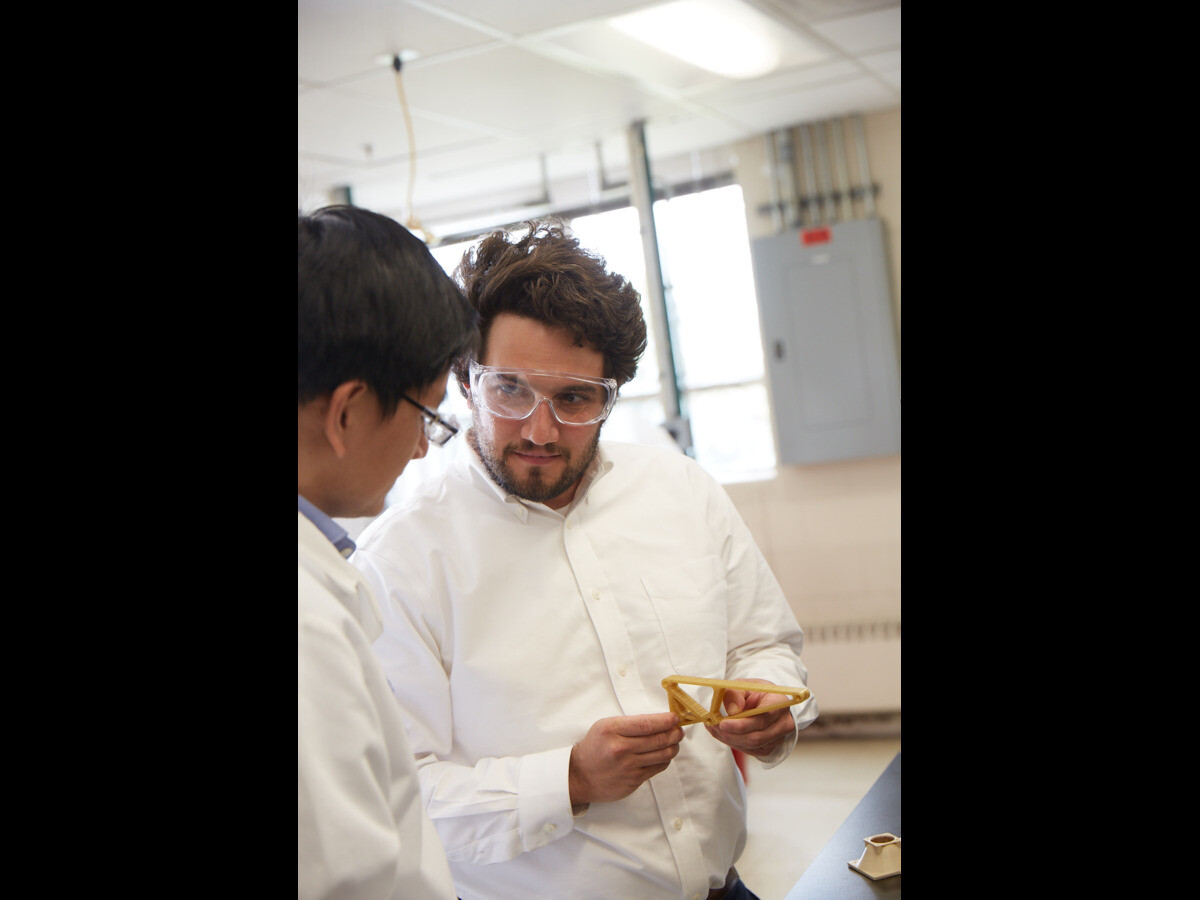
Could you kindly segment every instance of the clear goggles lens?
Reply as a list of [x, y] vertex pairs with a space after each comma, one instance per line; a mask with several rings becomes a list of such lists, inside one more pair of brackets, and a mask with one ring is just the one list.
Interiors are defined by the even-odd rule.
[[614, 379], [589, 377], [531, 369], [487, 367], [472, 361], [470, 368], [471, 390], [474, 402], [495, 416], [514, 419], [523, 419], [531, 415], [539, 403], [545, 399], [558, 422], [569, 425], [583, 425], [595, 423], [606, 419], [617, 397], [617, 383]]

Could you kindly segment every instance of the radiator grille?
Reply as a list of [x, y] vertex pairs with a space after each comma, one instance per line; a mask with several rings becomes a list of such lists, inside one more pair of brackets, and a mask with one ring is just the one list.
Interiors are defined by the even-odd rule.
[[803, 626], [806, 643], [846, 642], [877, 641], [884, 640], [888, 641], [901, 639], [901, 620], [875, 620], [820, 623]]

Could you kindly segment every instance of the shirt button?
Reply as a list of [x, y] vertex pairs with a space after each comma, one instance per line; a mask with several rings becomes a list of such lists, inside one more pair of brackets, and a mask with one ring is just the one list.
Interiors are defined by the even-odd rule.
[[557, 828], [556, 824], [552, 823], [547, 823], [544, 827], [544, 831], [548, 834], [553, 833]]
[[622, 665], [617, 667], [617, 673], [620, 677], [624, 677], [627, 671], [625, 666]]
[[599, 599], [601, 593], [596, 589], [592, 589], [591, 595], [593, 599]]
[[673, 827], [677, 830], [681, 830], [683, 825], [682, 819], [677, 817], [673, 821]]

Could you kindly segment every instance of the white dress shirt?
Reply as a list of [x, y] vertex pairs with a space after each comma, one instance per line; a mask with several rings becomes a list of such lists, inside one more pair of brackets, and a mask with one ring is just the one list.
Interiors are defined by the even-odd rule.
[[424, 808], [412, 754], [400, 713], [370, 642], [381, 632], [377, 603], [357, 570], [346, 561], [322, 531], [300, 511], [298, 515], [298, 817], [298, 899], [303, 900], [427, 900], [453, 900], [455, 892], [441, 842]]
[[[458, 440], [446, 473], [421, 483], [362, 532], [352, 562], [362, 570], [381, 602], [385, 632], [374, 645], [407, 721], [428, 808], [443, 841], [460, 898], [532, 898], [691, 900], [722, 884], [746, 843], [745, 790], [730, 749], [699, 726], [687, 726], [679, 754], [668, 767], [621, 801], [591, 804], [578, 816], [570, 808], [567, 774], [571, 748], [600, 717], [667, 712], [669, 702], [660, 680], [670, 674], [728, 679], [761, 678], [784, 686], [803, 686], [808, 675], [800, 659], [802, 633], [782, 591], [723, 488], [687, 456], [660, 448], [606, 443], [572, 504], [560, 511], [512, 497], [492, 481], [465, 440]], [[813, 698], [791, 708], [799, 730], [817, 717]], [[781, 762], [795, 744], [794, 734], [765, 765]], [[706, 707], [712, 695], [691, 690]]]

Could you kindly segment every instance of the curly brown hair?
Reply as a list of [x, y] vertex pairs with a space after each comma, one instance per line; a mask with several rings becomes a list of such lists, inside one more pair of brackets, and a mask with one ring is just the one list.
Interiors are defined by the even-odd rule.
[[[485, 355], [492, 322], [497, 313], [510, 312], [570, 331], [580, 346], [588, 342], [601, 351], [605, 359], [604, 374], [623, 385], [632, 379], [647, 345], [647, 330], [638, 293], [625, 277], [608, 271], [603, 256], [583, 248], [563, 221], [554, 218], [526, 221], [514, 231], [496, 230], [465, 253], [453, 276], [480, 317], [480, 359]], [[467, 384], [467, 359], [456, 364], [456, 377], [460, 385]]]

